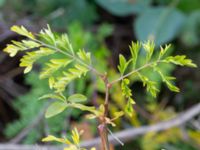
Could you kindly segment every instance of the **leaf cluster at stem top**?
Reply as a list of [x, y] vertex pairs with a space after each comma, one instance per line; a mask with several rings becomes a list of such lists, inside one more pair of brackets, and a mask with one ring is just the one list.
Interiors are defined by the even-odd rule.
[[[27, 37], [27, 40], [17, 41], [12, 41], [12, 43], [7, 45], [7, 47], [3, 50], [6, 52], [12, 57], [16, 55], [20, 51], [24, 51], [25, 53], [21, 60], [20, 66], [25, 68], [24, 72], [27, 73], [31, 71], [35, 62], [37, 62], [41, 57], [46, 57], [45, 67], [40, 71], [40, 78], [47, 78], [49, 82], [49, 87], [53, 90], [53, 94], [47, 95], [46, 98], [56, 99], [60, 102], [55, 102], [51, 105], [47, 111], [48, 117], [59, 113], [65, 110], [68, 106], [92, 112], [96, 115], [101, 114], [94, 110], [93, 107], [88, 107], [80, 103], [80, 95], [72, 96], [73, 98], [67, 98], [72, 100], [74, 104], [66, 105], [66, 102], [61, 100], [60, 96], [65, 97], [63, 93], [68, 84], [74, 80], [80, 78], [84, 77], [89, 71], [91, 71], [104, 80], [105, 84], [111, 86], [117, 82], [121, 82], [122, 93], [128, 102], [125, 110], [130, 116], [133, 111], [132, 104], [136, 103], [132, 97], [132, 91], [129, 87], [130, 80], [129, 77], [133, 75], [140, 79], [147, 90], [154, 98], [159, 91], [157, 87], [157, 83], [141, 72], [146, 69], [150, 69], [160, 75], [161, 79], [167, 86], [171, 90], [175, 92], [179, 92], [179, 88], [174, 85], [174, 81], [175, 77], [167, 76], [164, 74], [160, 68], [161, 63], [192, 67], [196, 67], [196, 65], [189, 59], [184, 55], [170, 56], [166, 55], [169, 49], [170, 49], [170, 45], [166, 45], [165, 47], [161, 47], [160, 51], [156, 52], [154, 42], [149, 41], [142, 43], [138, 42], [134, 43], [133, 41], [129, 48], [130, 48], [131, 57], [127, 60], [123, 55], [119, 54], [119, 63], [118, 68], [120, 73], [120, 77], [112, 81], [108, 82], [108, 77], [101, 73], [93, 67], [92, 62], [91, 53], [86, 51], [82, 49], [78, 50], [74, 50], [72, 44], [71, 44], [67, 34], [63, 34], [59, 35], [52, 32], [49, 26], [45, 29], [41, 30], [38, 34], [34, 34], [30, 32], [22, 26], [14, 26], [10, 29], [20, 35]], [[141, 66], [140, 62], [145, 54], [145, 62]], [[53, 56], [59, 53], [60, 54], [59, 58]], [[109, 93], [106, 94], [106, 101], [108, 101], [108, 97]], [[54, 113], [49, 114], [52, 110]]]

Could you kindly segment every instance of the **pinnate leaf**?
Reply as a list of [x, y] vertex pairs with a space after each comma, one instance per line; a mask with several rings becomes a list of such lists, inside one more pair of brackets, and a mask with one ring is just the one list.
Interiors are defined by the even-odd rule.
[[193, 61], [191, 59], [187, 59], [185, 55], [178, 55], [176, 56], [170, 56], [165, 59], [165, 61], [171, 63], [182, 66], [195, 67], [197, 67], [197, 65], [191, 62]]

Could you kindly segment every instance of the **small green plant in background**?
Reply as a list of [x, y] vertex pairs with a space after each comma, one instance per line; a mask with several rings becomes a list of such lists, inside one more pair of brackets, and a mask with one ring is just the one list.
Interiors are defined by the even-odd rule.
[[[44, 66], [41, 70], [39, 75], [41, 79], [47, 79], [51, 92], [40, 97], [40, 99], [51, 99], [53, 100], [48, 107], [46, 111], [45, 116], [49, 118], [61, 113], [68, 108], [76, 108], [88, 112], [87, 118], [100, 120], [99, 121], [98, 129], [102, 144], [102, 149], [109, 150], [108, 131], [108, 126], [110, 125], [115, 126], [115, 120], [124, 115], [124, 114], [133, 115], [133, 105], [135, 101], [133, 97], [134, 94], [129, 86], [132, 79], [131, 77], [141, 80], [147, 91], [155, 98], [159, 92], [158, 83], [150, 77], [146, 76], [144, 71], [152, 71], [159, 75], [161, 79], [171, 91], [179, 92], [179, 88], [174, 85], [175, 77], [169, 76], [166, 75], [161, 68], [163, 64], [169, 64], [192, 67], [197, 67], [194, 63], [184, 55], [170, 56], [167, 55], [170, 45], [160, 48], [160, 51], [155, 51], [155, 46], [154, 42], [150, 41], [142, 43], [141, 42], [131, 43], [130, 48], [131, 57], [127, 60], [123, 55], [119, 54], [119, 62], [118, 69], [120, 74], [114, 80], [111, 74], [105, 70], [102, 72], [95, 67], [93, 54], [83, 49], [76, 50], [69, 40], [67, 33], [61, 35], [52, 32], [49, 25], [47, 29], [43, 29], [40, 33], [34, 34], [30, 32], [22, 26], [13, 26], [11, 30], [19, 34], [28, 38], [27, 40], [17, 41], [13, 41], [3, 50], [6, 52], [12, 57], [16, 55], [19, 51], [24, 51], [25, 55], [21, 59], [20, 67], [25, 67], [24, 73], [28, 73], [32, 70], [34, 63], [45, 57]], [[81, 93], [77, 93], [70, 95], [65, 92], [66, 87], [73, 81], [82, 79], [88, 76], [88, 74], [92, 75], [101, 80], [105, 87], [105, 97], [104, 102], [97, 107], [92, 106], [88, 106], [84, 103], [89, 99]], [[121, 91], [126, 101], [126, 105], [124, 109], [115, 112], [113, 117], [109, 116], [110, 93], [117, 83], [121, 83]], [[140, 52], [145, 53], [145, 60], [139, 63], [143, 57]], [[54, 139], [51, 135], [49, 140], [48, 137], [44, 139], [46, 141]], [[75, 144], [76, 148], [80, 149], [76, 142], [71, 145]], [[74, 135], [78, 135], [78, 131], [74, 131]], [[77, 141], [73, 139], [72, 135], [73, 141]]]

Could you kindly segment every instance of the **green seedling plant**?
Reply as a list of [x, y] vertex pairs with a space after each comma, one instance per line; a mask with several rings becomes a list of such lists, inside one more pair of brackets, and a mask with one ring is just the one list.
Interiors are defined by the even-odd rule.
[[[44, 113], [45, 108], [48, 102], [49, 101], [40, 101], [38, 104], [37, 98], [46, 93], [50, 93], [51, 91], [46, 80], [40, 80], [40, 82], [34, 82], [39, 80], [39, 74], [36, 68], [34, 70], [25, 76], [25, 84], [28, 84], [31, 88], [28, 92], [18, 97], [13, 101], [13, 105], [15, 109], [18, 113], [20, 117], [13, 122], [8, 124], [4, 132], [7, 138], [11, 138], [17, 136], [23, 129], [30, 125], [38, 118], [42, 118], [45, 116], [40, 113]], [[68, 36], [75, 50], [78, 50], [79, 46], [93, 51], [90, 51], [97, 60], [94, 61], [98, 62], [102, 62], [100, 64], [94, 63], [98, 65], [94, 67], [102, 70], [107, 70], [107, 61], [105, 61], [110, 55], [109, 51], [104, 43], [104, 39], [111, 34], [112, 30], [112, 26], [107, 24], [103, 24], [99, 26], [95, 33], [88, 30], [84, 30], [84, 27], [78, 22], [73, 22], [67, 26], [67, 30]], [[70, 130], [71, 124], [67, 123], [70, 118], [76, 118], [81, 115], [85, 113], [78, 109], [67, 109], [64, 113], [48, 119], [41, 121], [45, 123], [39, 125], [37, 129], [35, 128], [28, 132], [25, 138], [21, 139], [23, 144], [31, 144], [41, 139], [44, 134], [48, 136], [48, 132], [59, 137], [60, 134], [65, 133]], [[83, 93], [87, 95], [88, 99], [91, 99], [92, 95], [100, 89], [104, 89], [104, 84], [97, 84], [96, 78], [92, 74], [88, 76], [82, 80], [78, 80], [71, 82], [65, 91], [69, 95], [76, 93]], [[45, 58], [38, 60], [34, 66], [40, 66], [40, 68], [44, 67]], [[92, 101], [85, 102], [88, 104], [93, 102], [97, 99], [92, 98]], [[94, 119], [89, 122], [96, 122]], [[91, 80], [91, 76], [95, 79]], [[48, 130], [47, 130], [45, 126], [48, 126]], [[103, 96], [101, 93], [102, 99], [103, 101]], [[83, 117], [79, 117], [78, 120], [80, 119]], [[123, 101], [120, 99], [122, 103], [125, 101]], [[115, 111], [110, 114], [112, 115]], [[62, 122], [62, 124], [59, 123]]]
[[[156, 72], [171, 91], [179, 92], [179, 88], [174, 85], [175, 77], [165, 75], [160, 68], [162, 64], [172, 64], [181, 66], [196, 67], [194, 63], [184, 55], [170, 56], [166, 55], [171, 45], [167, 45], [164, 47], [160, 47], [160, 51], [155, 51], [155, 45], [153, 41], [131, 43], [130, 48], [131, 57], [127, 60], [123, 55], [119, 54], [119, 64], [118, 66], [119, 74], [118, 78], [114, 79], [105, 71], [102, 73], [94, 67], [93, 58], [92, 54], [84, 49], [74, 50], [73, 46], [68, 38], [68, 34], [61, 34], [61, 35], [52, 32], [48, 25], [46, 29], [42, 29], [38, 34], [34, 34], [22, 26], [14, 26], [10, 29], [18, 34], [26, 37], [27, 39], [20, 41], [13, 41], [3, 50], [13, 57], [22, 50], [25, 54], [20, 61], [20, 66], [25, 68], [24, 73], [27, 73], [31, 71], [35, 63], [41, 58], [46, 57], [45, 67], [42, 68], [39, 74], [41, 79], [47, 79], [49, 84], [49, 88], [53, 91], [40, 97], [40, 100], [45, 99], [49, 99], [53, 100], [48, 107], [45, 114], [46, 119], [52, 117], [61, 113], [68, 108], [73, 108], [88, 112], [87, 119], [97, 119], [99, 123], [98, 127], [99, 135], [101, 139], [102, 150], [109, 150], [110, 146], [108, 138], [108, 125], [115, 126], [114, 121], [125, 114], [132, 115], [133, 113], [133, 106], [135, 103], [132, 90], [129, 86], [131, 80], [130, 76], [134, 76], [140, 79], [147, 91], [154, 97], [156, 97], [159, 91], [157, 85], [157, 83], [142, 73], [147, 69]], [[105, 101], [97, 107], [84, 105], [85, 101], [87, 101], [87, 97], [81, 93], [76, 93], [72, 95], [66, 95], [65, 90], [71, 81], [83, 79], [88, 74], [92, 74], [101, 79], [105, 86]], [[113, 86], [120, 81], [121, 86], [121, 91], [126, 100], [126, 107], [122, 110], [115, 113], [114, 117], [110, 118], [108, 113], [110, 100], [109, 96]], [[79, 133], [76, 128], [72, 132], [72, 140], [66, 139], [60, 139], [53, 136], [49, 136], [43, 139], [43, 141], [55, 141], [68, 144], [70, 146], [66, 149], [80, 150], [85, 148], [80, 148], [79, 141]], [[146, 60], [143, 64], [139, 64], [142, 55], [145, 55]], [[55, 57], [56, 54], [60, 54], [59, 57]]]

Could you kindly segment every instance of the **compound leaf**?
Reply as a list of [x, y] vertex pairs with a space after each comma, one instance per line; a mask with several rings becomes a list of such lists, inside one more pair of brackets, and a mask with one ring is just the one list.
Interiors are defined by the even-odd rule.
[[167, 57], [164, 61], [170, 63], [171, 63], [182, 66], [195, 67], [197, 67], [197, 65], [191, 62], [193, 61], [190, 59], [186, 59], [186, 56], [184, 55], [177, 55], [175, 56], [171, 56]]

